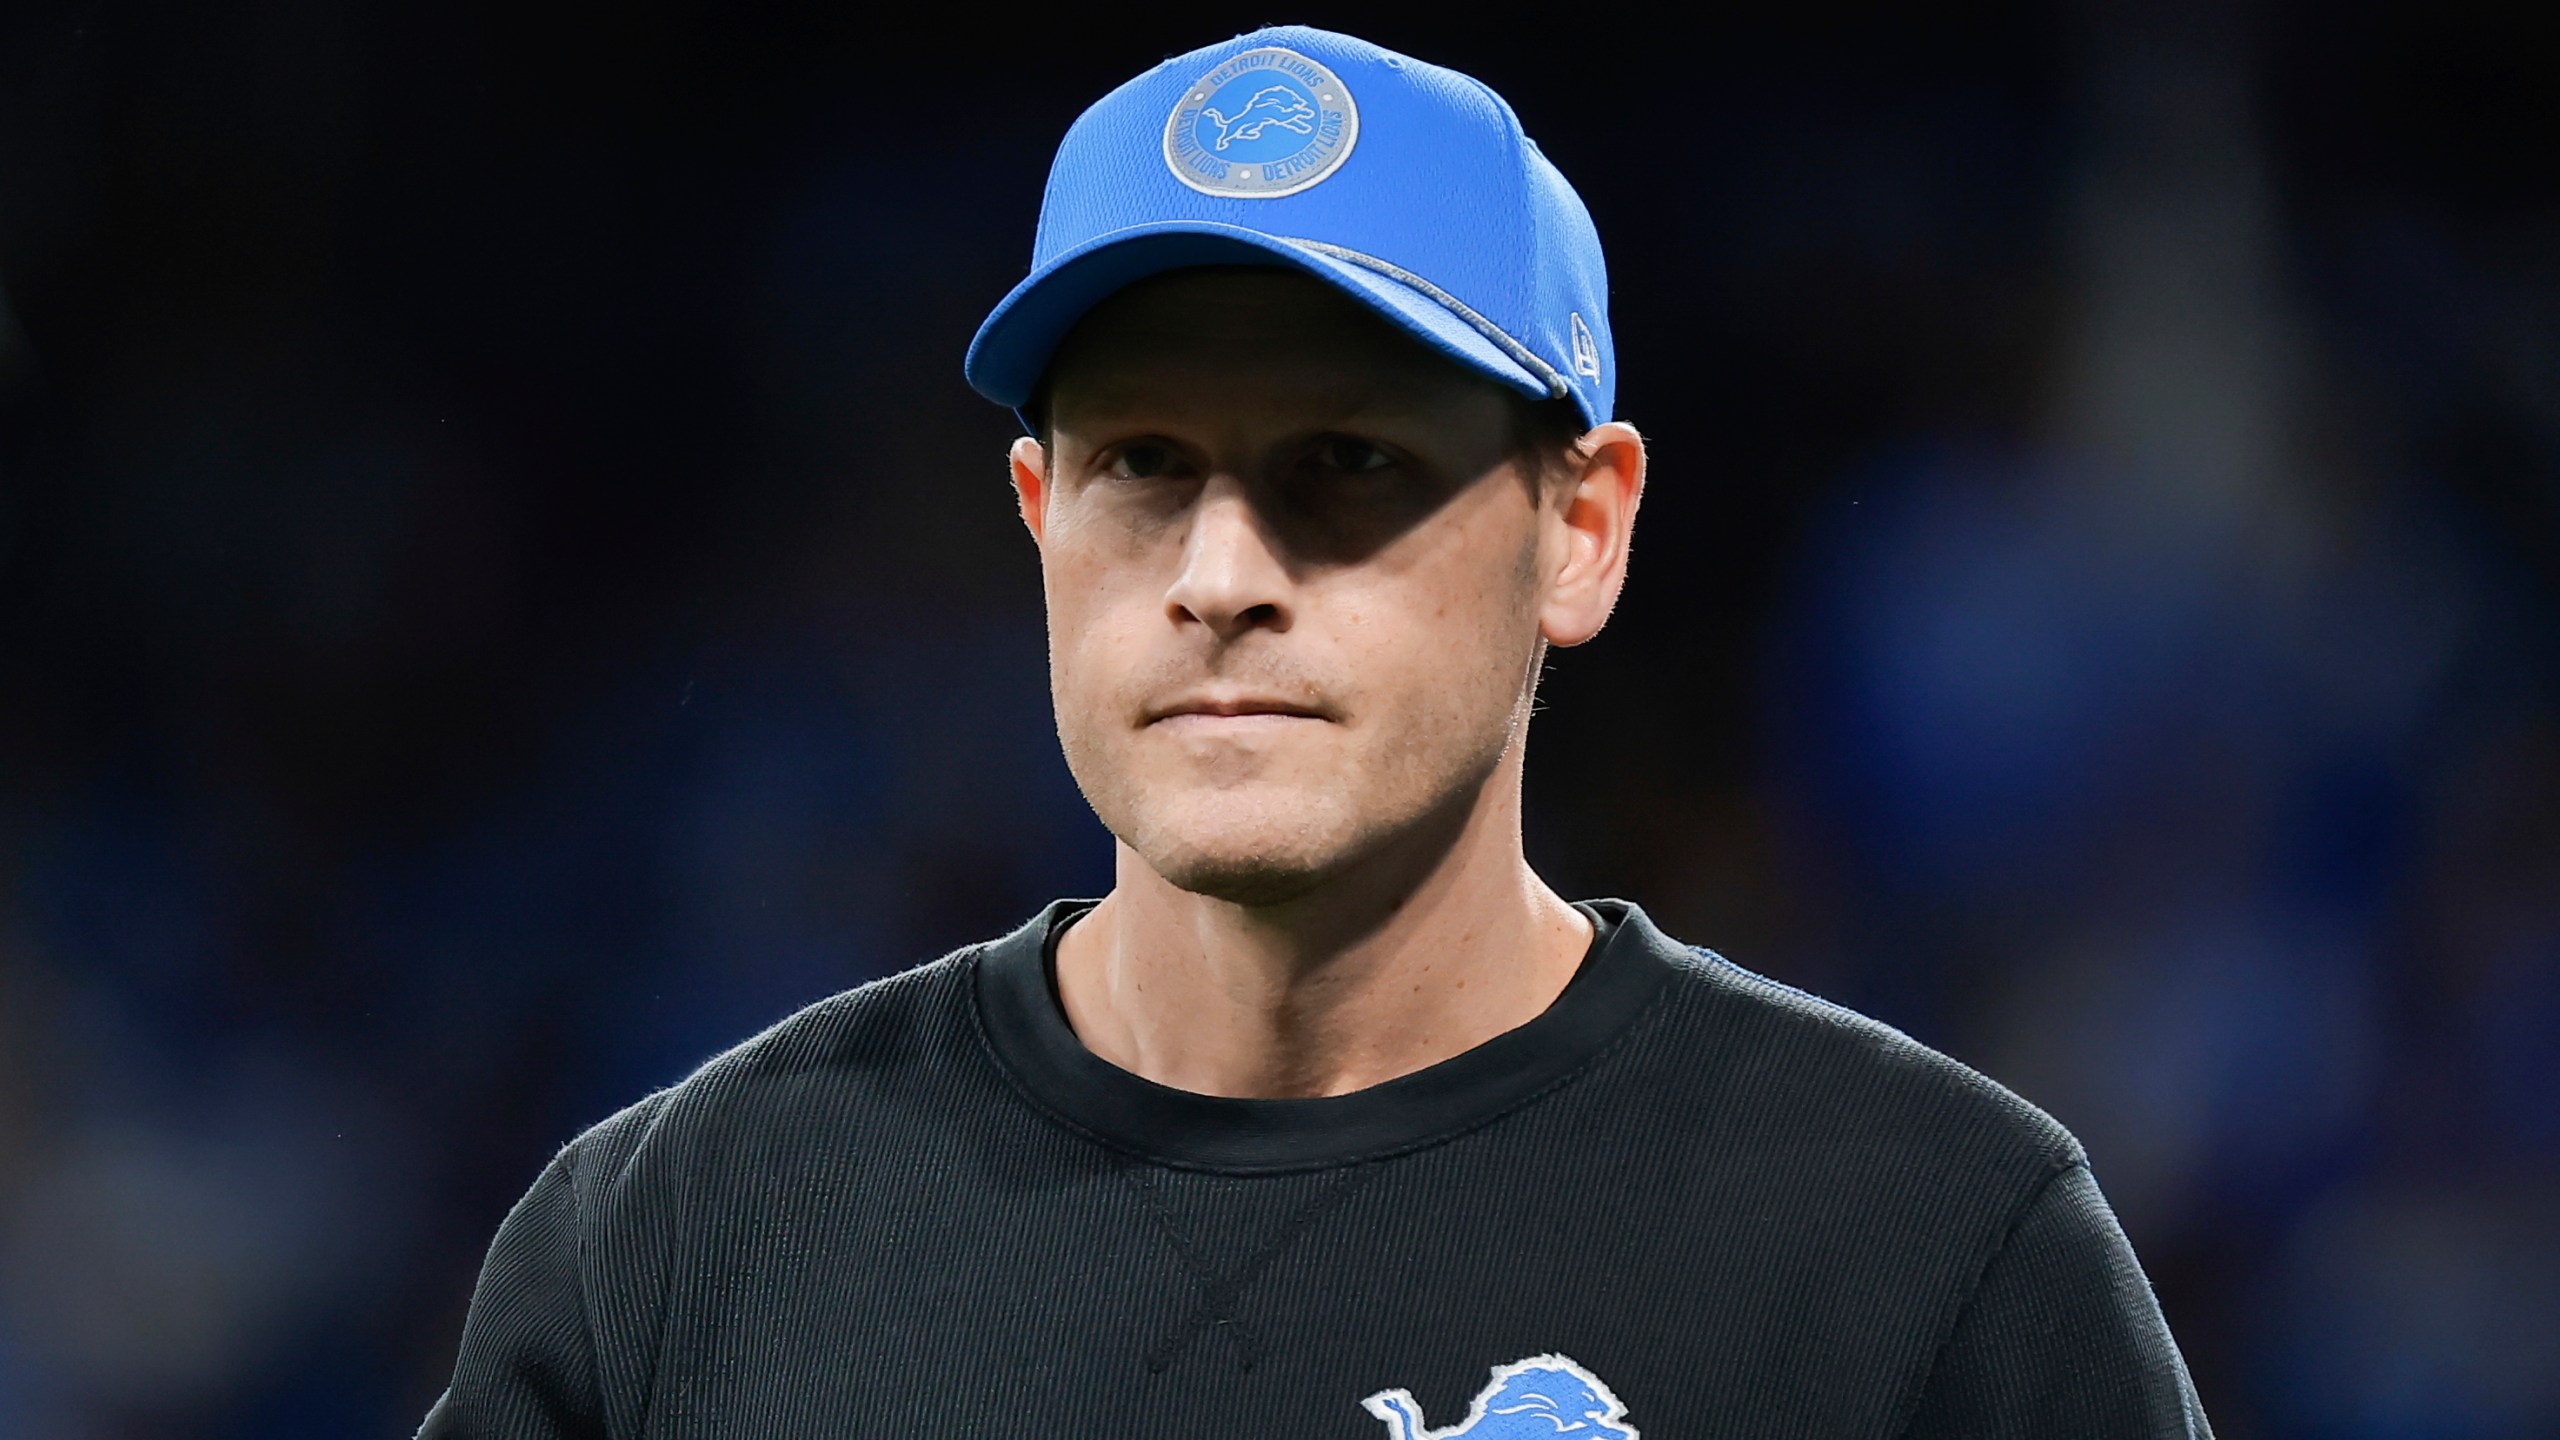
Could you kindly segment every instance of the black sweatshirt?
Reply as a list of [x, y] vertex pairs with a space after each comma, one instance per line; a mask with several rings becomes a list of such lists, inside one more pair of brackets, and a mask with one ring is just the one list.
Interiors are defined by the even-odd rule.
[[1891, 1029], [1669, 940], [1632, 904], [1586, 905], [1600, 932], [1574, 981], [1540, 1017], [1455, 1058], [1353, 1095], [1307, 1100], [1219, 1099], [1158, 1087], [1084, 1050], [1054, 999], [1054, 935], [1091, 903], [1059, 902], [1013, 935], [816, 1004], [600, 1125], [560, 1152], [501, 1227], [478, 1284], [453, 1381], [421, 1432], [428, 1437], [997, 1437], [1345, 1440], [1517, 1437], [2153, 1437], [2209, 1434], [2145, 1278], [2069, 1133], [2011, 1092]]

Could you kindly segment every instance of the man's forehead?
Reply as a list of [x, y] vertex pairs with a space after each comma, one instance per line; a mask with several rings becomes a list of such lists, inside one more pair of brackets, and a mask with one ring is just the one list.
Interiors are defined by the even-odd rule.
[[[1179, 363], [1138, 363], [1121, 366], [1097, 366], [1069, 371], [1051, 393], [1051, 422], [1070, 429], [1141, 418], [1160, 419], [1193, 415], [1231, 417], [1250, 412], [1325, 422], [1420, 420], [1446, 416], [1452, 404], [1470, 400], [1462, 387], [1390, 372], [1374, 374], [1357, 367], [1251, 363], [1213, 374]], [[1487, 394], [1487, 414], [1494, 414], [1499, 397]]]
[[1185, 271], [1152, 278], [1108, 298], [1080, 322], [1060, 351], [1050, 378], [1050, 413], [1093, 418], [1200, 403], [1227, 408], [1246, 396], [1275, 407], [1343, 415], [1435, 410], [1472, 395], [1499, 403], [1499, 388], [1432, 353], [1329, 286], [1292, 270], [1235, 267]]

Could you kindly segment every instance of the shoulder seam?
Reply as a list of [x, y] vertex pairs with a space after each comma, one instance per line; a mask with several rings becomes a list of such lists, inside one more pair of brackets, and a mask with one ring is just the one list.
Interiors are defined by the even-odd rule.
[[607, 1413], [603, 1367], [603, 1350], [595, 1326], [589, 1280], [593, 1266], [588, 1208], [581, 1178], [585, 1135], [564, 1146], [560, 1156], [567, 1188], [579, 1282], [575, 1286], [581, 1333], [585, 1343], [589, 1375], [598, 1414]]
[[2068, 1144], [2049, 1156], [2047, 1170], [2033, 1185], [2025, 1187], [2004, 1218], [1994, 1241], [1977, 1261], [1958, 1301], [1950, 1307], [1928, 1361], [1898, 1408], [1891, 1434], [1898, 1437], [1908, 1433], [1964, 1320], [1978, 1296], [1993, 1264], [2006, 1252], [2028, 1213], [2048, 1194], [2058, 1180], [2087, 1164]]
[[2038, 1135], [2047, 1142], [2054, 1164], [2086, 1164], [2086, 1151], [2068, 1127], [2040, 1106], [1965, 1060], [1932, 1046], [1891, 1023], [1793, 985], [1765, 976], [1705, 947], [1689, 946], [1688, 950], [1708, 966], [1755, 990], [1791, 998], [1814, 1010], [1821, 1017], [1872, 1037], [1883, 1037], [1945, 1068], [1949, 1078], [1986, 1100], [2010, 1111], [2027, 1133]]
[[664, 1120], [666, 1110], [689, 1107], [706, 1093], [715, 1090], [732, 1076], [750, 1072], [779, 1055], [788, 1055], [787, 1044], [809, 1034], [812, 1028], [832, 1023], [879, 992], [966, 960], [981, 945], [971, 945], [815, 999], [705, 1058], [686, 1075], [657, 1089], [629, 1109], [654, 1100], [661, 1102], [661, 1113], [650, 1118], [646, 1129], [653, 1130]]

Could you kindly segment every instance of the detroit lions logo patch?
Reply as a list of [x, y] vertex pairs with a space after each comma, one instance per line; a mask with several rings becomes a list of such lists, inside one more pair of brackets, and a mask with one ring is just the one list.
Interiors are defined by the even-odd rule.
[[1572, 1434], [1584, 1440], [1639, 1440], [1637, 1429], [1624, 1423], [1625, 1408], [1604, 1382], [1570, 1358], [1553, 1353], [1529, 1357], [1494, 1369], [1486, 1386], [1474, 1397], [1465, 1420], [1450, 1426], [1428, 1429], [1419, 1406], [1408, 1390], [1397, 1388], [1377, 1392], [1360, 1403], [1385, 1424], [1394, 1440], [1516, 1440]]
[[1348, 89], [1332, 69], [1283, 47], [1259, 47], [1231, 57], [1188, 86], [1168, 119], [1163, 145], [1164, 160], [1181, 183], [1206, 194], [1244, 198], [1277, 198], [1307, 189], [1332, 175], [1349, 155], [1358, 135], [1359, 115]]

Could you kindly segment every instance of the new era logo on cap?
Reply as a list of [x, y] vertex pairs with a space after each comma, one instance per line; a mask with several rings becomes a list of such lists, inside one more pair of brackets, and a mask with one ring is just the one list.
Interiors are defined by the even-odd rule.
[[1029, 274], [981, 325], [965, 363], [970, 382], [990, 398], [1019, 408], [1030, 399], [1065, 333], [1102, 298], [1153, 273], [1199, 265], [1266, 264], [1296, 268], [1331, 283], [1424, 345], [1526, 395], [1571, 399], [1588, 424], [1611, 418], [1614, 383], [1602, 248], [1581, 200], [1522, 130], [1508, 104], [1481, 82], [1332, 31], [1271, 28], [1176, 58], [1122, 85], [1089, 108], [1069, 130], [1053, 161]]

